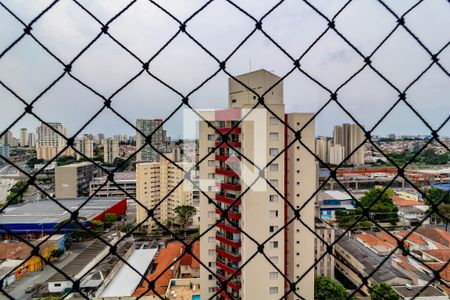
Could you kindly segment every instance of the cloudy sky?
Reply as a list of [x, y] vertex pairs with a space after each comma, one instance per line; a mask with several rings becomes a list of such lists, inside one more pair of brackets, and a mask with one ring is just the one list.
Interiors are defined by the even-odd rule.
[[[32, 34], [65, 63], [71, 61], [100, 31], [100, 25], [71, 0], [61, 0], [33, 25]], [[26, 36], [0, 59], [0, 80], [29, 103], [63, 72], [63, 65], [45, 52], [31, 37]], [[178, 31], [178, 24], [148, 0], [138, 0], [109, 26], [109, 32], [143, 61], [148, 60]], [[103, 34], [73, 65], [72, 74], [107, 98], [141, 70], [141, 63]], [[187, 31], [222, 61], [254, 29], [254, 21], [223, 0], [215, 0], [186, 24]], [[166, 49], [151, 62], [150, 71], [178, 91], [186, 95], [217, 70], [218, 65], [212, 58], [181, 32]], [[263, 22], [263, 29], [293, 57], [298, 58], [327, 27], [327, 22], [301, 0], [285, 0]], [[45, 120], [63, 122], [70, 134], [78, 130], [102, 105], [103, 100], [66, 75], [34, 104], [34, 111]], [[353, 0], [336, 19], [336, 28], [367, 57], [396, 26], [396, 19], [376, 0]], [[302, 59], [301, 68], [333, 92], [364, 64], [363, 59], [334, 32], [330, 30]], [[430, 57], [401, 26], [372, 58], [373, 66], [402, 91], [431, 63]], [[367, 128], [372, 128], [376, 122], [398, 98], [398, 93], [370, 69], [366, 68], [337, 93], [344, 107]], [[111, 99], [113, 107], [134, 124], [136, 118], [165, 118], [180, 104], [180, 97], [145, 73]], [[407, 99], [435, 129], [450, 115], [450, 79], [436, 64], [407, 91]], [[292, 67], [292, 61], [258, 30], [228, 61], [227, 70], [235, 75], [263, 68], [283, 77]], [[434, 54], [450, 41], [450, 6], [447, 0], [426, 0], [404, 18], [407, 25]], [[330, 94], [297, 70], [284, 81], [286, 111], [291, 112], [297, 111], [316, 112], [328, 99]], [[429, 131], [404, 103], [400, 103], [374, 131], [379, 134], [425, 134]], [[219, 108], [227, 105], [227, 75], [221, 72], [190, 97], [192, 105], [198, 108]], [[107, 109], [85, 129], [85, 133], [134, 134], [133, 130]], [[22, 113], [25, 106], [0, 85], [0, 133]], [[123, 0], [78, 0], [102, 22], [106, 22], [130, 2]], [[0, 0], [27, 24], [52, 1], [41, 0]], [[316, 132], [321, 135], [330, 135], [332, 126], [351, 119], [333, 102], [319, 114], [316, 121]], [[23, 26], [0, 6], [0, 53], [23, 32]], [[157, 2], [180, 20], [185, 20], [206, 2], [195, 0], [158, 0]], [[260, 18], [279, 1], [270, 0], [233, 0], [255, 18]], [[347, 1], [313, 0], [313, 4], [330, 19]], [[385, 0], [395, 13], [402, 14], [417, 2], [408, 0]], [[177, 113], [166, 126], [171, 136], [180, 137], [182, 113]], [[34, 117], [26, 115], [12, 130], [17, 136], [21, 126], [33, 130], [39, 123]], [[441, 64], [450, 72], [450, 46], [438, 56]], [[450, 122], [440, 131], [441, 135], [450, 136]]]

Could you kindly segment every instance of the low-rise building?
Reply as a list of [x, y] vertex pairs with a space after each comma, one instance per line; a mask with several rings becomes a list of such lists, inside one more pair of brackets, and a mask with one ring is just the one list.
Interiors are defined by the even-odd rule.
[[394, 291], [399, 294], [401, 300], [410, 300], [414, 299], [421, 300], [447, 300], [448, 296], [442, 291], [433, 286], [414, 286], [408, 285], [406, 286], [393, 286]]
[[355, 208], [355, 202], [351, 196], [347, 193], [341, 191], [335, 190], [328, 190], [326, 191], [321, 191], [318, 196], [319, 207], [320, 213], [320, 218], [330, 221], [335, 220], [335, 214], [337, 210], [346, 210]]
[[62, 166], [56, 167], [55, 172], [55, 198], [72, 198], [89, 195], [89, 186], [91, 181], [97, 173], [97, 167], [93, 163], [89, 162], [83, 162]]
[[323, 221], [319, 218], [316, 218], [315, 227], [315, 232], [317, 235], [315, 238], [315, 262], [319, 261], [315, 267], [315, 276], [329, 276], [334, 279], [335, 259], [333, 255], [327, 252], [327, 245], [331, 245], [335, 240], [335, 232], [334, 228]]
[[95, 195], [93, 196], [98, 198], [109, 197], [136, 197], [136, 172], [118, 172], [114, 174], [114, 183], [108, 181], [107, 176], [97, 177], [93, 179], [90, 183], [90, 196]]

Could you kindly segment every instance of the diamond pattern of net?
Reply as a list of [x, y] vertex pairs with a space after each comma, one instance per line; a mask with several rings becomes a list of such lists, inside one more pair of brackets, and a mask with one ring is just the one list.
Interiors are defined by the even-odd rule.
[[[147, 211], [147, 218], [130, 230], [121, 240], [125, 240], [145, 222], [151, 219], [162, 229], [184, 245], [184, 253], [192, 254], [192, 244], [225, 219], [229, 221], [227, 214], [261, 177], [282, 198], [293, 213], [294, 217], [261, 243], [232, 222], [228, 223], [256, 245], [258, 250], [252, 255], [226, 280], [219, 278], [216, 273], [201, 261], [199, 257], [194, 257], [216, 280], [222, 283], [221, 287], [210, 299], [214, 298], [221, 292], [225, 292], [231, 299], [235, 299], [226, 289], [227, 283], [235, 277], [256, 255], [262, 255], [282, 276], [287, 284], [286, 292], [281, 299], [292, 293], [302, 299], [295, 286], [328, 254], [340, 261], [342, 259], [334, 253], [333, 247], [364, 218], [371, 221], [379, 228], [397, 241], [397, 245], [370, 274], [364, 275], [353, 269], [363, 283], [354, 290], [349, 299], [364, 287], [376, 292], [369, 285], [369, 280], [399, 248], [405, 256], [410, 253], [404, 242], [432, 214], [436, 214], [444, 220], [449, 221], [437, 208], [445, 197], [436, 203], [431, 202], [431, 209], [423, 220], [418, 224], [401, 240], [378, 224], [370, 213], [370, 208], [376, 203], [378, 198], [368, 207], [364, 207], [352, 196], [353, 200], [362, 208], [362, 214], [330, 244], [303, 222], [300, 214], [302, 210], [331, 179], [346, 192], [352, 195], [336, 175], [345, 161], [367, 142], [383, 155], [397, 170], [396, 176], [384, 187], [384, 192], [400, 177], [428, 200], [425, 194], [404, 173], [406, 167], [432, 142], [438, 143], [448, 151], [448, 146], [441, 141], [438, 133], [448, 123], [449, 115], [438, 128], [433, 128], [408, 101], [407, 92], [432, 66], [436, 66], [450, 79], [450, 73], [439, 61], [439, 55], [449, 46], [450, 40], [434, 54], [409, 27], [405, 17], [422, 4], [423, 0], [417, 2], [401, 15], [396, 14], [383, 0], [375, 1], [393, 17], [392, 31], [369, 53], [363, 53], [339, 30], [338, 21], [340, 15], [354, 0], [349, 0], [330, 18], [314, 5], [313, 1], [297, 1], [308, 7], [323, 19], [324, 28], [321, 34], [301, 53], [294, 57], [284, 50], [264, 29], [264, 20], [285, 1], [279, 1], [258, 19], [231, 0], [225, 0], [228, 4], [253, 22], [254, 26], [249, 33], [224, 60], [220, 60], [200, 42], [189, 33], [189, 22], [215, 0], [209, 0], [185, 20], [178, 19], [163, 6], [152, 0], [143, 0], [159, 10], [178, 24], [178, 29], [162, 47], [147, 60], [139, 57], [109, 31], [109, 26], [138, 1], [132, 0], [107, 22], [103, 22], [77, 0], [71, 1], [98, 24], [98, 33], [70, 62], [65, 62], [56, 55], [39, 39], [33, 33], [33, 26], [60, 1], [55, 0], [28, 23], [19, 18], [8, 6], [0, 1], [0, 6], [23, 26], [23, 33], [0, 53], [0, 60], [23, 39], [31, 39], [61, 65], [61, 74], [57, 77], [33, 99], [25, 100], [19, 93], [0, 80], [0, 84], [24, 105], [24, 112], [0, 134], [0, 139], [25, 116], [29, 114], [44, 124], [50, 125], [33, 111], [33, 106], [64, 77], [69, 77], [97, 96], [104, 105], [71, 137], [66, 137], [55, 129], [49, 126], [54, 131], [68, 143], [57, 155], [34, 174], [24, 174], [27, 178], [26, 184], [13, 200], [20, 196], [29, 186], [33, 186], [71, 216], [67, 222], [73, 222], [100, 241], [109, 248], [109, 253], [141, 275], [148, 288], [138, 298], [151, 291], [162, 300], [166, 298], [155, 290], [155, 282], [168, 270], [180, 260], [181, 256], [174, 261], [156, 278], [149, 280], [120, 256], [121, 251], [97, 233], [83, 226], [78, 216], [80, 209], [88, 203], [104, 185], [110, 182]], [[189, 243], [180, 238], [154, 216], [155, 210], [185, 181], [190, 181], [197, 189], [199, 184], [191, 179], [191, 173], [224, 143], [249, 163], [259, 170], [259, 175], [227, 209], [223, 209], [200, 188], [201, 193], [222, 212], [222, 217], [212, 226], [193, 241]], [[259, 99], [253, 108], [264, 108], [281, 122], [296, 137], [263, 168], [256, 165], [242, 153], [229, 144], [226, 137], [235, 128], [247, 117], [250, 112], [243, 116], [228, 132], [223, 134], [209, 121], [204, 118], [189, 102], [188, 98], [221, 72], [237, 81], [253, 93]], [[264, 96], [270, 92], [279, 82], [260, 95], [227, 71], [227, 64], [236, 52], [258, 31], [262, 34], [292, 62], [292, 67], [279, 81], [284, 80], [294, 72], [298, 72], [329, 94], [329, 98], [325, 103], [301, 129], [296, 131], [271, 111], [264, 101]], [[75, 211], [71, 211], [58, 202], [35, 182], [38, 175], [69, 147], [83, 158], [90, 161], [107, 174], [107, 180], [89, 197]], [[221, 142], [186, 172], [151, 143], [152, 136], [174, 115], [183, 108], [187, 108], [191, 110], [210, 126], [222, 137]], [[144, 146], [149, 146], [187, 174], [162, 200], [150, 209], [146, 207], [115, 182], [114, 175], [121, 167], [129, 162]], [[112, 171], [106, 169], [73, 147], [75, 139], [91, 122], [105, 110], [109, 110], [138, 133], [146, 137], [146, 143]], [[355, 123], [365, 132], [365, 140], [337, 166], [332, 168], [322, 161], [301, 139], [302, 131], [331, 103], [335, 103]], [[264, 172], [271, 163], [281, 156], [295, 143], [302, 145], [306, 150], [328, 169], [330, 175], [300, 209], [295, 208], [277, 188], [264, 177]], [[111, 106], [115, 96], [145, 73], [179, 96], [179, 104], [150, 135], [146, 135]], [[71, 73], [72, 67], [77, 61], [102, 36], [107, 36], [125, 51], [143, 67], [133, 76], [109, 96], [103, 95], [93, 87]], [[183, 94], [151, 72], [150, 65], [178, 35], [185, 35], [198, 46], [198, 51], [203, 51], [217, 63], [217, 69], [187, 94]], [[429, 130], [432, 137], [404, 166], [400, 166], [383, 152], [373, 140], [371, 134], [399, 103], [405, 104], [423, 123]], [[271, 261], [264, 251], [264, 247], [270, 239], [277, 235], [293, 222], [300, 222], [321, 242], [326, 245], [327, 251], [312, 264], [306, 272], [293, 282]], [[369, 69], [376, 73], [384, 82], [398, 94], [398, 98], [371, 129], [365, 129], [340, 102], [338, 92], [364, 69]], [[400, 28], [404, 29], [429, 56], [430, 64], [403, 90], [393, 84], [388, 75], [384, 74], [372, 65], [371, 59], [383, 45]], [[302, 62], [305, 56], [314, 49], [315, 45], [329, 32], [338, 35], [361, 59], [361, 67], [333, 91], [303, 69]], [[72, 292], [78, 292], [82, 298], [90, 298], [80, 288], [80, 279], [73, 279], [40, 254], [40, 248], [50, 237], [35, 245], [0, 224], [1, 228], [33, 249], [29, 257], [38, 256], [73, 284]], [[434, 281], [450, 288], [440, 277], [440, 272], [445, 269], [450, 262], [446, 262], [440, 269], [434, 271], [433, 277], [416, 296]], [[1, 159], [18, 170], [22, 171], [17, 164], [0, 155]], [[110, 256], [106, 256], [85, 273], [85, 275], [103, 263]], [[7, 298], [12, 298], [0, 283], [0, 290]], [[8, 203], [0, 209], [1, 214], [11, 203]], [[60, 232], [64, 226], [60, 226], [53, 234]], [[426, 264], [418, 258], [421, 265]]]

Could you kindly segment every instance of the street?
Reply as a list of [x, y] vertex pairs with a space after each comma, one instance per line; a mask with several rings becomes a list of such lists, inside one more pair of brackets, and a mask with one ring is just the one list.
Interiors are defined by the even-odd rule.
[[[23, 278], [6, 287], [5, 289], [9, 294], [9, 295], [15, 299], [27, 299], [27, 297], [32, 295], [25, 293], [25, 289], [30, 286], [40, 283], [44, 283], [57, 272], [52, 266], [46, 265], [43, 271], [38, 271], [29, 273]], [[86, 247], [92, 243], [92, 241], [84, 242], [75, 244], [74, 243], [70, 250], [67, 251], [67, 256], [60, 261], [54, 264], [58, 268], [62, 268], [66, 265], [74, 260], [79, 253], [83, 251]], [[1, 294], [0, 300], [9, 299], [5, 296]]]

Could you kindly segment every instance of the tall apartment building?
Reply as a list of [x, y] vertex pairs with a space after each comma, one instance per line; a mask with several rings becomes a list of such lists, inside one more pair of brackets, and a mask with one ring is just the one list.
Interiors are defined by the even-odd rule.
[[93, 164], [89, 162], [83, 162], [79, 163], [62, 166], [55, 167], [55, 198], [74, 198], [82, 196], [89, 196], [89, 188], [91, 180], [96, 176], [97, 172], [97, 167]]
[[119, 157], [119, 143], [117, 139], [115, 138], [108, 138], [103, 141], [104, 151], [104, 162], [108, 164], [112, 164], [114, 162], [115, 158]]
[[14, 139], [13, 135], [11, 131], [7, 131], [0, 139], [0, 144], [2, 145], [13, 146], [14, 144]]
[[330, 140], [326, 137], [321, 137], [317, 139], [316, 140], [316, 152], [315, 152], [320, 159], [325, 163], [329, 163], [330, 159], [330, 154], [331, 140]]
[[[4, 158], [9, 159], [10, 157], [10, 147], [7, 145], [0, 144], [0, 156], [1, 154]], [[0, 162], [2, 162], [2, 160], [0, 157]]]
[[35, 147], [36, 145], [36, 136], [34, 132], [30, 132], [29, 134], [28, 132], [28, 139], [27, 143], [29, 147]]
[[[192, 186], [188, 183], [179, 185], [175, 190], [175, 187], [184, 179], [184, 171], [178, 168], [172, 163], [161, 156], [159, 162], [136, 163], [136, 199], [148, 209], [154, 209], [154, 217], [160, 222], [164, 224], [170, 220], [176, 220], [177, 216], [174, 211], [177, 206], [186, 205], [193, 206], [193, 191]], [[137, 223], [140, 223], [146, 219], [148, 215], [145, 209], [141, 205], [137, 204], [136, 211]], [[158, 227], [154, 220], [150, 218], [143, 223], [141, 228], [146, 232]], [[167, 153], [167, 157], [172, 160], [174, 155]], [[183, 166], [183, 163], [178, 163], [179, 166]]]
[[[36, 145], [37, 157], [39, 159], [50, 160], [54, 158], [66, 145], [66, 141], [63, 137], [67, 136], [67, 129], [60, 123], [49, 123], [50, 126], [43, 124], [36, 129], [37, 137]], [[59, 132], [58, 134], [55, 130]]]
[[[295, 113], [285, 114], [283, 98], [283, 82], [279, 82], [281, 78], [265, 70], [260, 70], [236, 77], [261, 95], [277, 83], [264, 97], [264, 102], [277, 117], [264, 109], [253, 111], [229, 136], [229, 145], [223, 144], [201, 164], [199, 172], [201, 189], [223, 209], [229, 208], [228, 219], [221, 221], [213, 230], [209, 230], [221, 216], [221, 210], [209, 202], [204, 195], [200, 193], [200, 232], [205, 234], [201, 240], [201, 260], [223, 280], [231, 276], [246, 262], [245, 267], [227, 283], [227, 292], [236, 299], [281, 299], [289, 289], [282, 275], [262, 254], [252, 257], [259, 250], [253, 239], [261, 243], [268, 240], [264, 247], [264, 252], [273, 264], [293, 282], [303, 277], [297, 286], [296, 292], [306, 299], [314, 299], [314, 270], [306, 272], [314, 261], [314, 235], [298, 221], [291, 222], [284, 231], [280, 229], [296, 216], [290, 208], [301, 209], [300, 216], [302, 221], [310, 227], [314, 229], [314, 199], [306, 203], [307, 199], [313, 195], [317, 185], [317, 169], [315, 160], [299, 142], [295, 143], [286, 151], [272, 162], [265, 172], [266, 179], [278, 190], [274, 190], [263, 180], [257, 180], [258, 188], [246, 189], [253, 181], [246, 175], [256, 170], [248, 161], [240, 157], [232, 147], [238, 150], [261, 168], [274, 159], [295, 137], [278, 119], [284, 120], [295, 130], [299, 130], [312, 118], [313, 114]], [[233, 79], [229, 79], [229, 108], [204, 114], [208, 119], [213, 121], [222, 134], [228, 132], [255, 104], [257, 100], [253, 93]], [[204, 158], [220, 142], [217, 133], [205, 122], [201, 121], [199, 133], [199, 158]], [[220, 290], [215, 278], [206, 268], [201, 268], [201, 297], [207, 299]], [[301, 133], [302, 142], [313, 152], [315, 147], [314, 122], [310, 122]], [[229, 299], [228, 294], [221, 290], [219, 299]], [[299, 299], [290, 293], [288, 299]], [[241, 228], [247, 233], [243, 235], [237, 227]], [[280, 194], [287, 198], [287, 202], [283, 200]]]
[[345, 156], [345, 150], [344, 146], [340, 145], [332, 145], [334, 146], [330, 146], [330, 154], [329, 163], [332, 164], [337, 165], [341, 163], [344, 160]]
[[19, 143], [21, 147], [28, 146], [28, 137], [27, 128], [21, 128], [20, 131], [20, 139]]
[[[333, 132], [333, 142], [334, 146], [339, 145], [344, 146], [344, 156], [346, 157], [352, 153], [364, 140], [364, 131], [356, 124], [351, 124], [345, 123], [340, 126], [335, 126]], [[360, 165], [364, 164], [364, 158], [365, 148], [363, 144], [347, 161], [356, 165]]]
[[[79, 139], [76, 146], [77, 150], [84, 154], [85, 156], [89, 158], [93, 158], [94, 156], [94, 143], [92, 138], [88, 137], [84, 137], [80, 139]], [[77, 159], [81, 159], [82, 157], [78, 152], [76, 153]]]
[[[155, 148], [162, 151], [165, 147], [167, 142], [167, 134], [161, 125], [164, 121], [161, 119], [136, 119], [136, 128], [146, 135], [145, 137], [137, 131], [136, 134], [136, 149], [140, 149], [144, 145], [146, 140], [146, 136], [153, 134], [151, 141], [151, 145]], [[136, 162], [147, 162], [158, 161], [159, 157], [158, 153], [148, 145], [147, 145], [139, 151], [136, 156]]]

